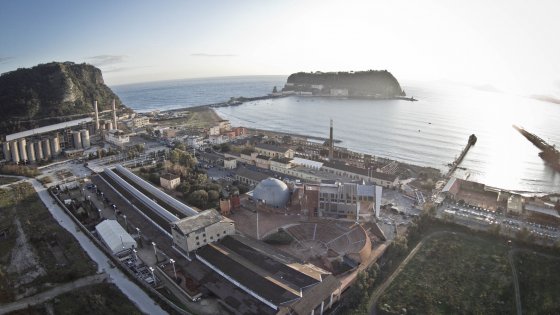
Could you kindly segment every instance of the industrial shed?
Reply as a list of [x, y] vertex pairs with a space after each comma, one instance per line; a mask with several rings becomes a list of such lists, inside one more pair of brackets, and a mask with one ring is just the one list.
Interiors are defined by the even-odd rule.
[[105, 220], [98, 224], [95, 228], [98, 235], [104, 244], [110, 249], [113, 254], [115, 254], [127, 249], [136, 248], [137, 244], [135, 240], [130, 236], [116, 220]]

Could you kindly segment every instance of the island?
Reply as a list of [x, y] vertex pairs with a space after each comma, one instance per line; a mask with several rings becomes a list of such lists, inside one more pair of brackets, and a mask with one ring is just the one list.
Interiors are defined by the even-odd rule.
[[289, 76], [285, 85], [280, 93], [275, 93], [285, 95], [322, 96], [356, 98], [387, 99], [397, 99], [416, 100], [408, 97], [397, 80], [391, 73], [386, 70], [367, 70], [369, 71], [331, 72], [300, 72], [292, 74]]

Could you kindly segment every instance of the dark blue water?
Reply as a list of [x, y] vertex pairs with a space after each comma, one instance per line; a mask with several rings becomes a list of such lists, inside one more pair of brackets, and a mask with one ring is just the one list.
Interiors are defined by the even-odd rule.
[[272, 92], [274, 86], [281, 88], [286, 80], [286, 76], [253, 76], [249, 77], [234, 77], [193, 79], [153, 82], [114, 86], [110, 88], [118, 95], [123, 103], [138, 112], [145, 112], [155, 110], [165, 110], [217, 103], [227, 101], [232, 97], [240, 97], [238, 96], [251, 97], [262, 96]]
[[[560, 192], [560, 175], [547, 166], [538, 156], [538, 149], [512, 128], [512, 124], [520, 125], [551, 143], [560, 145], [560, 105], [533, 100], [522, 96], [481, 91], [464, 86], [438, 83], [402, 82], [407, 94], [419, 98], [418, 102], [394, 100], [349, 100], [297, 97], [249, 102], [239, 106], [220, 108], [216, 111], [235, 125], [324, 137], [328, 136], [329, 120], [334, 118], [335, 138], [341, 140], [340, 145], [356, 151], [393, 159], [409, 163], [435, 167], [445, 172], [447, 163], [452, 162], [466, 144], [469, 135], [475, 133], [479, 141], [470, 151], [461, 165], [468, 170], [456, 172], [457, 177], [466, 178], [496, 187], [522, 191], [543, 192]], [[173, 81], [121, 86], [114, 88], [125, 104], [139, 111], [159, 110], [220, 102], [235, 96], [259, 96], [269, 93], [275, 85], [281, 87], [285, 81], [285, 77], [241, 77], [229, 78]]]

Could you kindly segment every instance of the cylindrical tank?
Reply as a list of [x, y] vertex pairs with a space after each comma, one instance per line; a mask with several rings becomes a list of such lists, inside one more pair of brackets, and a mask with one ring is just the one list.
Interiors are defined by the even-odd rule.
[[53, 156], [56, 156], [60, 155], [61, 151], [60, 144], [60, 140], [58, 135], [55, 135], [51, 140], [51, 152]]
[[36, 160], [43, 160], [44, 158], [43, 149], [40, 141], [38, 141], [34, 143], [35, 151], [36, 155]]
[[26, 139], [24, 138], [20, 138], [19, 140], [18, 138], [18, 143], [20, 159], [24, 162], [28, 160], [26, 149]]
[[81, 149], [82, 147], [82, 145], [80, 133], [79, 131], [74, 131], [72, 132], [73, 138], [74, 148], [77, 149]]
[[17, 141], [14, 141], [10, 142], [10, 149], [12, 156], [12, 161], [17, 164], [18, 162], [19, 164], [20, 160], [18, 149], [18, 145]]
[[35, 152], [34, 145], [31, 141], [30, 143], [27, 143], [27, 155], [29, 162], [34, 162], [36, 161], [36, 157]]
[[89, 131], [86, 129], [84, 129], [80, 131], [81, 135], [81, 139], [83, 148], [86, 149], [90, 147], [90, 138]]
[[3, 150], [4, 158], [6, 161], [10, 161], [11, 159], [11, 155], [9, 142], [4, 142], [3, 145]]
[[46, 160], [52, 157], [50, 145], [50, 140], [47, 138], [41, 140], [43, 151], [43, 155]]
[[107, 122], [105, 125], [105, 129], [108, 130], [112, 130], [113, 128], [113, 123], [111, 122]]

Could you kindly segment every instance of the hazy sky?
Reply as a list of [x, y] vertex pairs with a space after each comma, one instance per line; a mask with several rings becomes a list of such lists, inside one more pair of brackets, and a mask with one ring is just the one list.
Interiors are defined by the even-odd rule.
[[51, 61], [87, 62], [100, 67], [108, 84], [114, 84], [184, 78], [244, 75], [288, 74], [299, 71], [320, 71], [388, 69], [400, 80], [449, 80], [478, 85], [491, 85], [499, 89], [527, 94], [539, 93], [560, 94], [560, 1], [348, 1], [56, 1], [19, 1], [3, 1], [0, 13], [0, 73]]

